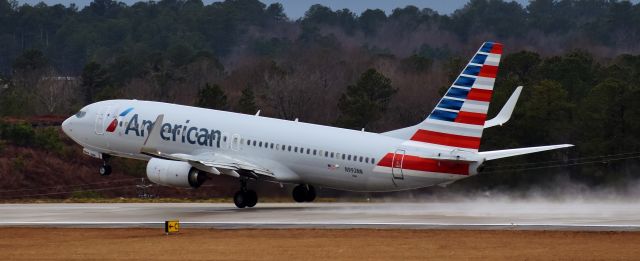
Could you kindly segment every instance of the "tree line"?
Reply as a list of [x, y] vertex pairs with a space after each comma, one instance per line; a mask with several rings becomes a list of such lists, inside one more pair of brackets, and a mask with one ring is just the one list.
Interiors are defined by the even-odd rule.
[[[199, 0], [179, 1], [139, 2], [130, 6], [112, 0], [96, 0], [81, 10], [73, 5], [18, 5], [16, 1], [0, 0], [0, 104], [0, 116], [25, 116], [47, 114], [70, 114], [89, 103], [110, 98], [130, 98], [156, 100], [253, 114], [261, 110], [261, 115], [380, 132], [416, 124], [430, 112], [439, 98], [483, 41], [492, 40], [505, 43], [505, 50], [496, 83], [490, 117], [497, 112], [517, 85], [526, 86], [511, 121], [504, 126], [488, 129], [483, 138], [481, 150], [563, 143], [577, 144], [575, 149], [514, 159], [511, 163], [540, 161], [640, 151], [640, 105], [636, 102], [640, 96], [640, 57], [637, 43], [640, 39], [640, 5], [624, 1], [580, 0], [533, 0], [527, 6], [499, 0], [473, 0], [449, 16], [411, 6], [397, 8], [389, 15], [380, 10], [366, 10], [360, 14], [314, 4], [299, 20], [289, 20], [280, 4], [265, 5], [257, 0], [231, 0], [205, 5]], [[603, 170], [574, 168], [568, 174], [592, 181], [602, 179], [622, 180], [637, 173], [637, 164], [628, 161]], [[18, 129], [4, 125], [2, 137], [13, 137]]]

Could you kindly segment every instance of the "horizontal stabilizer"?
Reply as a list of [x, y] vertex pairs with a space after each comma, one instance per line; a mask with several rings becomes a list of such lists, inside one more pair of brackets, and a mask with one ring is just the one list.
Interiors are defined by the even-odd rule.
[[523, 87], [519, 85], [507, 101], [496, 117], [492, 118], [492, 119], [485, 122], [484, 128], [487, 128], [499, 125], [501, 126], [509, 120], [513, 112]]
[[509, 157], [527, 154], [544, 151], [557, 149], [571, 147], [575, 145], [569, 144], [562, 144], [560, 145], [554, 145], [546, 146], [532, 147], [512, 149], [501, 150], [491, 151], [479, 152], [479, 155], [485, 158], [486, 161], [491, 160]]

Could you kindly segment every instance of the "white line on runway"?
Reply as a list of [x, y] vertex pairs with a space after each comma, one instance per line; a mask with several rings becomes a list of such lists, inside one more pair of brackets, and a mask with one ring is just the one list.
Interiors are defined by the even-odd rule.
[[[183, 225], [192, 225], [200, 227], [239, 228], [254, 228], [258, 227], [273, 228], [289, 228], [293, 227], [308, 228], [342, 228], [346, 227], [350, 228], [354, 227], [371, 228], [392, 228], [405, 227], [443, 229], [453, 229], [460, 228], [465, 229], [497, 228], [504, 229], [508, 228], [519, 229], [543, 229], [556, 230], [561, 229], [578, 230], [582, 229], [605, 230], [640, 230], [640, 225], [626, 224], [593, 225], [561, 224], [528, 224], [524, 223], [520, 224], [506, 223], [478, 223], [462, 224], [440, 223], [413, 222], [409, 223], [379, 222], [272, 222], [179, 222]], [[54, 226], [58, 225], [67, 226], [136, 226], [162, 225], [165, 223], [161, 221], [137, 222], [139, 221], [118, 221], [76, 222], [54, 221], [50, 222], [38, 221], [28, 221], [26, 222], [0, 222], [0, 226]]]

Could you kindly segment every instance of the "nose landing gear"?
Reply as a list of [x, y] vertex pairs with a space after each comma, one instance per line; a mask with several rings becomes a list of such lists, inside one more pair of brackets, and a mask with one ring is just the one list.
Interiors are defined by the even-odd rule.
[[316, 192], [314, 187], [310, 185], [300, 184], [293, 189], [293, 194], [292, 192], [293, 199], [297, 202], [311, 202], [315, 200], [316, 196]]
[[111, 174], [112, 170], [111, 166], [109, 164], [110, 159], [110, 155], [106, 154], [102, 154], [103, 164], [99, 169], [99, 172], [101, 176], [107, 176]]

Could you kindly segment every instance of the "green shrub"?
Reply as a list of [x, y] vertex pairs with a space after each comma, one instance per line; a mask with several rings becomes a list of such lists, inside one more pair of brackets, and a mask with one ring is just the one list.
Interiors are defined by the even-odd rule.
[[5, 135], [6, 135], [9, 125], [4, 122], [0, 121], [0, 140], [2, 140], [6, 139]]
[[88, 191], [76, 191], [71, 194], [72, 199], [73, 198], [90, 199], [98, 199], [103, 197], [99, 192], [91, 190], [86, 190]]
[[20, 172], [25, 168], [26, 164], [23, 155], [19, 155], [12, 160], [13, 170], [17, 172]]
[[60, 139], [57, 129], [53, 127], [46, 127], [48, 128], [41, 129], [35, 132], [34, 143], [35, 146], [41, 148], [51, 151], [56, 152], [61, 152], [63, 149], [63, 144]]
[[21, 146], [29, 146], [33, 145], [34, 141], [35, 133], [33, 127], [27, 124], [17, 124], [13, 125], [9, 125], [4, 135], [8, 141], [16, 145]]

